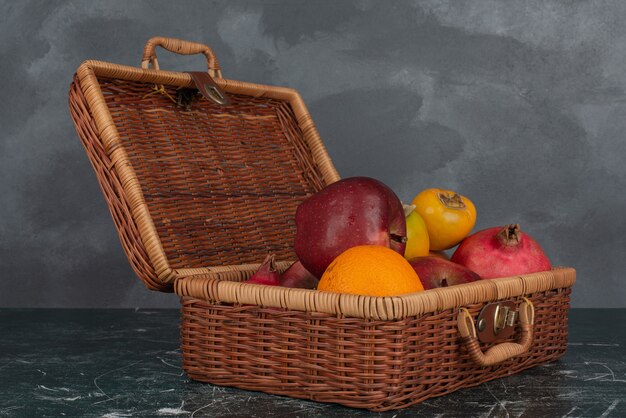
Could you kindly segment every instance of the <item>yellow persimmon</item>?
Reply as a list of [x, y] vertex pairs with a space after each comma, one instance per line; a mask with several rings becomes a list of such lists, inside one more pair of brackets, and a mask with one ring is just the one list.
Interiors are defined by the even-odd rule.
[[474, 204], [466, 197], [460, 195], [453, 191], [435, 188], [423, 190], [414, 198], [412, 203], [419, 214], [425, 222], [428, 232], [431, 251], [438, 251], [448, 249], [456, 245], [470, 233], [476, 222], [476, 210]]

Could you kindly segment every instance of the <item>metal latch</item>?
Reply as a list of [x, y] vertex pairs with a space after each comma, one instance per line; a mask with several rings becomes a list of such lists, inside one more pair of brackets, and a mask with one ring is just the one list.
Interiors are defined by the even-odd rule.
[[513, 310], [507, 306], [497, 305], [494, 315], [494, 333], [496, 335], [506, 327], [511, 327], [514, 325], [517, 315], [517, 311]]
[[513, 335], [518, 317], [517, 306], [513, 301], [506, 301], [486, 305], [479, 314], [477, 321], [477, 331], [478, 337], [481, 342], [492, 342], [505, 339]]

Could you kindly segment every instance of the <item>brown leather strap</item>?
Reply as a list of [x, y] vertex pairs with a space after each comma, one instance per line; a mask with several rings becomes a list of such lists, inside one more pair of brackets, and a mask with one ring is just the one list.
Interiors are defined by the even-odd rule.
[[188, 72], [191, 76], [197, 88], [204, 98], [217, 104], [224, 105], [230, 104], [230, 100], [224, 91], [218, 86], [210, 75], [206, 72]]

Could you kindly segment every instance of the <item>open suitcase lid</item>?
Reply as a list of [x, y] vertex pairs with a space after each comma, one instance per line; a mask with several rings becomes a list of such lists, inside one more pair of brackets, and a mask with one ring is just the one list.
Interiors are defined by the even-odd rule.
[[[295, 209], [302, 200], [339, 178], [301, 98], [295, 90], [223, 79], [214, 53], [205, 45], [169, 38], [151, 38], [145, 46], [141, 69], [97, 61], [86, 61], [78, 68], [69, 95], [71, 116], [99, 180], [127, 256], [135, 271], [148, 287], [155, 290], [171, 291], [174, 281], [179, 277], [221, 271], [225, 268], [249, 270], [271, 252], [285, 263], [295, 260], [293, 246]], [[199, 94], [191, 73], [160, 71], [154, 49], [157, 45], [181, 55], [204, 53], [216, 88], [210, 86], [210, 77], [201, 78], [209, 92], [208, 99]]]

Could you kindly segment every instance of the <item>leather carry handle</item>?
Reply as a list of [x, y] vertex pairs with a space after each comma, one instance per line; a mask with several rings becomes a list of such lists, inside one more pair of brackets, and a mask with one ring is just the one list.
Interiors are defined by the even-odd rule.
[[154, 69], [159, 70], [158, 60], [156, 55], [155, 48], [159, 46], [169, 51], [177, 54], [186, 55], [202, 54], [206, 57], [208, 69], [208, 73], [213, 77], [222, 78], [219, 64], [212, 50], [206, 45], [199, 43], [182, 40], [174, 38], [160, 37], [153, 37], [145, 44], [141, 65], [142, 69], [148, 69], [151, 63]]
[[528, 351], [532, 343], [533, 337], [534, 307], [531, 301], [525, 297], [518, 308], [521, 333], [517, 343], [507, 342], [501, 343], [494, 346], [483, 353], [479, 345], [473, 318], [467, 309], [463, 308], [460, 309], [457, 320], [457, 325], [461, 338], [462, 343], [464, 344], [472, 360], [479, 365], [484, 366], [491, 366], [520, 355]]

